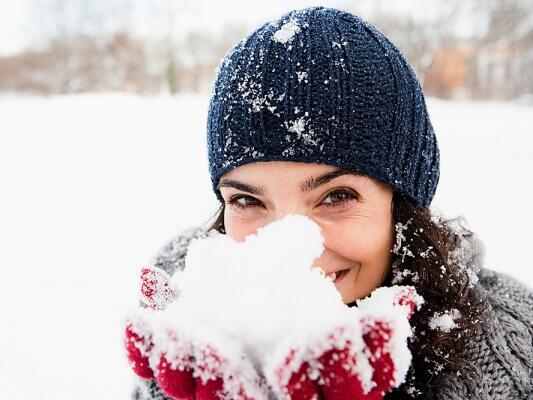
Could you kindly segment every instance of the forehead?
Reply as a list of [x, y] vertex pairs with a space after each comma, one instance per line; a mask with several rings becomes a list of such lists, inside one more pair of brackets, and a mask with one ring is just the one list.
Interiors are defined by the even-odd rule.
[[272, 177], [284, 177], [288, 179], [292, 177], [309, 177], [307, 176], [326, 173], [337, 170], [339, 167], [325, 164], [287, 161], [269, 161], [267, 162], [258, 162], [246, 164], [233, 169], [221, 177], [221, 182], [225, 179], [244, 179], [246, 178], [267, 180]]

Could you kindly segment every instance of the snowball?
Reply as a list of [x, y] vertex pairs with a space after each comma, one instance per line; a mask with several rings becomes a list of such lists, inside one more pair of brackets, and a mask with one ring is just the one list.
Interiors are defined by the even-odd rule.
[[273, 36], [273, 40], [277, 42], [284, 43], [284, 44], [293, 40], [294, 35], [300, 31], [300, 27], [293, 21], [288, 21], [290, 22], [285, 23], [282, 27], [275, 32]]
[[260, 363], [271, 353], [274, 345], [288, 332], [295, 329], [297, 324], [318, 324], [312, 320], [317, 315], [335, 315], [335, 311], [344, 312], [346, 308], [339, 293], [333, 284], [319, 268], [312, 268], [314, 260], [322, 254], [324, 241], [319, 226], [306, 217], [299, 215], [290, 215], [282, 219], [257, 230], [257, 234], [247, 236], [244, 242], [237, 242], [227, 235], [221, 235], [207, 239], [197, 239], [190, 244], [185, 262], [187, 267], [173, 276], [173, 280], [180, 294], [179, 301], [172, 304], [166, 311], [178, 329], [182, 324], [216, 326], [218, 331], [244, 342], [253, 358]]

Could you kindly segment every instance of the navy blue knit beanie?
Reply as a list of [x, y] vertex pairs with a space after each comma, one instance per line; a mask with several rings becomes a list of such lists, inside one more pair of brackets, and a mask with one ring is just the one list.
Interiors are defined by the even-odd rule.
[[360, 172], [387, 184], [424, 208], [429, 207], [439, 179], [439, 150], [420, 85], [414, 72], [398, 49], [371, 24], [349, 13], [331, 8], [314, 7], [287, 13], [278, 20], [265, 24], [235, 45], [223, 59], [218, 69], [208, 110], [207, 135], [209, 167], [213, 188], [219, 200], [224, 201], [217, 187], [221, 175], [243, 164], [275, 160], [320, 163]]

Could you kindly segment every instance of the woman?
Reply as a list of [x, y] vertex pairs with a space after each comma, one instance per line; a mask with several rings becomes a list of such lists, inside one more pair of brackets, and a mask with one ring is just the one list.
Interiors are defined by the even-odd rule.
[[[163, 248], [153, 263], [171, 274], [182, 267], [189, 240], [215, 230], [238, 240], [289, 213], [303, 213], [320, 225], [325, 239], [325, 250], [316, 262], [331, 276], [345, 303], [351, 305], [378, 287], [397, 283], [413, 285], [427, 302], [411, 319], [415, 334], [410, 346], [414, 358], [406, 382], [385, 398], [472, 399], [529, 399], [533, 391], [533, 293], [527, 287], [505, 275], [482, 268], [482, 246], [459, 220], [442, 220], [428, 211], [439, 180], [439, 151], [420, 85], [413, 71], [397, 48], [372, 25], [349, 13], [322, 7], [293, 11], [261, 27], [239, 42], [224, 58], [217, 73], [208, 114], [208, 153], [213, 189], [222, 205], [212, 225], [185, 232]], [[134, 399], [165, 399], [154, 382], [139, 382]]]

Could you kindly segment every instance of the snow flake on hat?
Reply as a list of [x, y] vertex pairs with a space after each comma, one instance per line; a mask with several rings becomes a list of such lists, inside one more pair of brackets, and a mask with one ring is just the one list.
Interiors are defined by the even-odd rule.
[[300, 28], [298, 24], [293, 20], [292, 20], [282, 25], [274, 34], [272, 38], [274, 41], [285, 44], [292, 41], [295, 35], [300, 32]]
[[332, 41], [332, 46], [333, 48], [337, 47], [338, 49], [342, 49], [342, 46], [346, 46], [347, 42], [348, 41], [342, 41], [341, 43], [334, 41]]
[[[316, 136], [314, 130], [310, 129], [308, 125], [309, 121], [304, 118], [309, 116], [308, 112], [305, 112], [305, 116], [303, 116], [294, 120], [285, 121], [284, 124], [289, 133], [296, 133], [296, 139], [298, 140], [303, 139], [303, 144], [310, 146], [315, 146], [318, 144]], [[291, 135], [286, 135], [286, 141], [291, 143], [292, 139]], [[294, 150], [290, 152], [285, 151], [283, 155], [294, 155]]]
[[289, 132], [293, 132], [297, 134], [297, 135], [299, 139], [304, 131], [306, 125], [306, 121], [304, 117], [300, 117], [300, 118], [293, 121], [289, 121], [287, 124]]
[[237, 88], [242, 97], [243, 101], [250, 106], [248, 110], [251, 113], [255, 113], [259, 112], [265, 108], [279, 117], [281, 115], [277, 112], [278, 106], [277, 102], [281, 98], [276, 96], [272, 88], [269, 88], [268, 93], [262, 93], [262, 86], [259, 80], [259, 76], [250, 77], [246, 76], [242, 81], [238, 83]]
[[243, 149], [243, 151], [244, 155], [249, 156], [250, 156], [255, 159], [259, 158], [260, 157], [264, 157], [264, 153], [254, 148], [256, 147], [252, 146], [245, 146]]
[[286, 157], [295, 155], [295, 151], [294, 147], [291, 146], [283, 150], [281, 154], [282, 156]]
[[308, 75], [307, 72], [303, 71], [297, 71], [296, 74], [297, 74], [297, 78], [299, 83], [303, 80], [305, 80], [305, 83], [309, 82], [307, 80]]

